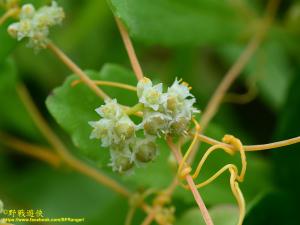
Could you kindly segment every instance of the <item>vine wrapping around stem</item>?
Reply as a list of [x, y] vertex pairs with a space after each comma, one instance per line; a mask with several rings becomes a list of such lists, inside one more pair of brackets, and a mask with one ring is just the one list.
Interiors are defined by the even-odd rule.
[[[213, 222], [205, 205], [199, 192], [198, 191], [191, 175], [186, 175], [186, 180], [194, 197], [197, 204], [199, 208], [204, 220], [206, 224], [207, 225], [213, 225]], [[179, 165], [182, 160], [182, 157], [180, 153], [177, 149], [177, 148], [173, 143], [171, 138], [169, 136], [167, 139], [167, 142], [177, 161]]]

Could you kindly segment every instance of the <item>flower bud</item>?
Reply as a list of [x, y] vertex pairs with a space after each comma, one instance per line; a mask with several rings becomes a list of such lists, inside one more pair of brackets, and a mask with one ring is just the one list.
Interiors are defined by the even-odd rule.
[[160, 133], [164, 133], [164, 132], [167, 128], [168, 127], [169, 117], [161, 113], [155, 112], [154, 113], [150, 113], [146, 114], [143, 122], [143, 126], [146, 133], [152, 135], [157, 135]]
[[103, 105], [96, 109], [96, 112], [101, 116], [108, 119], [118, 119], [122, 116], [124, 115], [124, 114], [116, 99], [112, 99], [114, 100], [106, 100], [104, 105]]
[[33, 31], [33, 27], [31, 21], [32, 20], [24, 19], [26, 20], [21, 20], [19, 24], [18, 37], [17, 35], [18, 40], [20, 40], [25, 37], [31, 35]]
[[93, 138], [99, 139], [104, 137], [108, 135], [109, 135], [110, 131], [111, 130], [113, 126], [113, 122], [110, 120], [106, 119], [102, 119], [98, 121], [92, 121], [88, 124], [94, 128], [90, 136], [91, 139], [95, 139]]
[[139, 81], [137, 85], [137, 94], [139, 98], [142, 96], [143, 92], [146, 88], [152, 87], [152, 83], [150, 79], [145, 77], [144, 77], [140, 80]]
[[190, 119], [185, 117], [179, 117], [177, 118], [170, 123], [170, 133], [174, 135], [179, 135], [186, 134], [184, 133], [188, 130], [189, 122], [190, 124]]
[[122, 152], [114, 150], [111, 149], [111, 161], [112, 161], [110, 165], [112, 166], [113, 170], [121, 173], [128, 171], [132, 168], [133, 168], [134, 164], [134, 163], [131, 156], [129, 152]]
[[10, 36], [14, 37], [12, 38], [17, 38], [18, 33], [19, 29], [19, 23], [14, 23], [10, 25], [7, 30]]
[[35, 13], [35, 9], [33, 5], [31, 4], [26, 4], [22, 6], [20, 14], [20, 18], [21, 20], [24, 19], [29, 19], [33, 18], [33, 17]]
[[157, 153], [157, 147], [154, 141], [145, 139], [146, 140], [141, 140], [137, 141], [134, 151], [135, 151], [135, 156], [138, 161], [145, 163], [152, 161], [156, 157]]
[[124, 139], [128, 139], [134, 135], [135, 130], [135, 126], [133, 122], [127, 117], [123, 116], [120, 120], [116, 122], [115, 126], [115, 130], [117, 134], [120, 138], [124, 140]]
[[151, 82], [150, 84], [146, 83], [148, 84], [141, 87], [140, 88], [140, 93], [142, 89], [142, 91], [141, 95], [139, 97], [139, 102], [143, 104], [144, 106], [152, 109], [156, 111], [158, 110], [160, 106], [163, 102], [162, 85], [162, 83], [152, 86]]
[[159, 223], [160, 224], [164, 224], [169, 225], [174, 224], [175, 220], [175, 216], [174, 215], [175, 211], [175, 207], [171, 206], [172, 207], [164, 207], [160, 209], [157, 213], [157, 214], [156, 218]]

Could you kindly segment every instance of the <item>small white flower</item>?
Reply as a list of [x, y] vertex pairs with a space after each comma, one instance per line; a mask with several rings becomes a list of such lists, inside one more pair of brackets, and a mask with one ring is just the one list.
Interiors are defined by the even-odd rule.
[[112, 120], [106, 119], [101, 119], [98, 121], [93, 121], [89, 122], [89, 125], [93, 127], [94, 129], [91, 134], [90, 137], [92, 139], [99, 139], [103, 137], [104, 136], [108, 135], [109, 131], [112, 130], [114, 124]]
[[135, 127], [136, 127], [132, 120], [127, 116], [124, 116], [116, 122], [114, 126], [114, 129], [116, 133], [120, 138], [120, 139], [124, 141], [125, 140], [130, 138], [134, 136], [135, 131]]
[[140, 98], [142, 95], [144, 90], [148, 88], [152, 87], [152, 81], [148, 78], [145, 77], [140, 80], [139, 81], [137, 85], [137, 96]]
[[94, 128], [90, 136], [91, 139], [101, 139], [102, 145], [103, 147], [107, 147], [111, 145], [113, 138], [113, 131], [114, 123], [112, 120], [106, 119], [101, 119], [98, 121], [92, 121], [88, 124]]
[[172, 96], [176, 96], [177, 97], [180, 102], [188, 97], [193, 97], [193, 96], [190, 92], [189, 87], [184, 83], [180, 83], [180, 81], [176, 78], [174, 82], [171, 87], [168, 88], [168, 94]]
[[144, 116], [143, 121], [139, 127], [143, 127], [146, 134], [155, 135], [165, 134], [168, 127], [168, 124], [171, 119], [172, 119], [170, 116], [163, 113], [157, 112], [144, 112]]
[[16, 23], [11, 24], [8, 28], [8, 32], [10, 36], [11, 35], [13, 38], [17, 38], [19, 29], [19, 24], [18, 22]]
[[112, 167], [113, 171], [119, 172], [120, 173], [127, 172], [134, 167], [134, 155], [130, 150], [128, 146], [126, 146], [123, 150], [123, 151], [116, 150], [111, 148], [110, 151], [111, 159], [111, 163], [108, 165]]
[[32, 25], [32, 21], [29, 19], [24, 19], [19, 22], [19, 26], [18, 27], [19, 29], [17, 35], [17, 40], [20, 40], [24, 38], [25, 37], [29, 37], [33, 36], [34, 30]]
[[40, 27], [47, 26], [52, 26], [57, 25], [61, 23], [65, 16], [63, 9], [60, 7], [58, 7], [57, 3], [54, 1], [53, 0], [51, 6], [45, 6], [39, 9], [37, 13], [36, 14], [34, 22]]
[[31, 19], [33, 18], [36, 11], [35, 10], [34, 6], [31, 4], [26, 4], [22, 6], [19, 17], [20, 17], [21, 20], [26, 19]]
[[148, 87], [150, 86], [145, 87], [141, 96], [139, 100], [139, 102], [144, 104], [145, 107], [147, 107], [151, 108], [156, 111], [158, 110], [160, 106], [163, 102], [162, 87], [163, 89], [162, 83], [152, 86]]
[[124, 116], [124, 113], [122, 109], [119, 104], [118, 104], [116, 99], [111, 99], [113, 100], [106, 100], [104, 105], [103, 105], [96, 109], [96, 111], [101, 117], [109, 119], [114, 119], [118, 120], [119, 119], [123, 116]]

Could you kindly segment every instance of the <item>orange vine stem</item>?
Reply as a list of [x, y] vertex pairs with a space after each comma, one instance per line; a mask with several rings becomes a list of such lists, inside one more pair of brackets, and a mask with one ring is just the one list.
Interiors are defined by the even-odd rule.
[[138, 80], [142, 79], [144, 76], [140, 65], [135, 52], [133, 45], [131, 41], [128, 33], [124, 25], [118, 17], [115, 17], [116, 22], [120, 32], [122, 38], [127, 52], [129, 58], [134, 72]]

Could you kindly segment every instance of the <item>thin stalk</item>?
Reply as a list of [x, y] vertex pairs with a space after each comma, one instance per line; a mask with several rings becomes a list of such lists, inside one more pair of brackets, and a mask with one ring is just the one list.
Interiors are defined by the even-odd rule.
[[[160, 206], [159, 205], [152, 208], [152, 210], [150, 214], [149, 212], [147, 216], [141, 224], [142, 225], [147, 225], [151, 224], [154, 219], [155, 219], [157, 211], [158, 210]], [[175, 176], [171, 183], [166, 189], [166, 190], [162, 192], [164, 192], [164, 196], [168, 196], [166, 197], [171, 198], [172, 195], [176, 188], [178, 184], [178, 180]]]
[[[137, 90], [135, 86], [125, 84], [117, 82], [105, 81], [97, 80], [93, 80], [93, 81], [96, 85], [103, 86], [115, 87], [131, 91], [136, 92]], [[74, 80], [71, 84], [73, 87], [77, 85], [83, 81], [81, 80]]]
[[279, 3], [279, 0], [270, 0], [267, 7], [266, 12], [265, 18], [263, 22], [261, 27], [257, 33], [251, 40], [245, 49], [237, 60], [226, 74], [211, 98], [201, 118], [200, 122], [202, 129], [205, 129], [208, 124], [216, 113], [223, 99], [225, 94], [249, 61], [256, 51], [262, 42], [273, 19]]
[[157, 208], [156, 206], [153, 210], [152, 208], [152, 212], [148, 214], [146, 218], [145, 218], [141, 224], [142, 225], [150, 225], [153, 221], [155, 218], [157, 212]]
[[125, 225], [131, 225], [132, 223], [133, 217], [135, 213], [136, 209], [136, 208], [135, 206], [131, 206], [127, 214], [125, 222]]
[[123, 41], [129, 58], [132, 68], [138, 80], [142, 79], [144, 76], [140, 65], [135, 52], [133, 45], [131, 41], [128, 33], [124, 25], [120, 20], [118, 17], [115, 17], [116, 22], [121, 35]]
[[30, 96], [30, 95], [24, 85], [20, 85], [17, 87], [17, 91], [24, 105], [35, 124], [40, 131], [49, 143], [56, 150], [58, 155], [62, 158], [64, 162], [72, 168], [92, 178], [101, 184], [111, 189], [116, 192], [125, 197], [129, 197], [131, 193], [124, 187], [119, 184], [115, 181], [101, 173], [96, 169], [85, 164], [71, 155], [68, 150], [62, 142], [58, 137], [52, 130], [46, 121], [38, 110]]
[[[297, 137], [296, 137], [284, 140], [266, 144], [252, 145], [243, 145], [245, 151], [259, 151], [273, 149], [282, 147], [295, 144], [300, 142], [300, 136], [299, 136]], [[198, 137], [199, 140], [211, 145], [221, 145], [227, 148], [229, 148], [233, 150], [237, 150], [234, 147], [234, 146], [227, 144], [224, 143], [209, 137], [202, 134], [199, 134]], [[192, 133], [191, 136], [193, 135]]]
[[51, 41], [48, 45], [48, 49], [50, 49], [66, 66], [77, 75], [78, 75], [81, 80], [93, 91], [95, 92], [95, 94], [104, 100], [107, 99], [109, 99], [109, 96], [101, 89], [89, 78], [87, 74], [85, 74], [83, 70], [78, 67], [67, 55], [54, 44]]
[[129, 115], [135, 114], [141, 112], [139, 111], [143, 110], [144, 106], [143, 108], [143, 104], [139, 103], [138, 103], [132, 107], [128, 107], [126, 110], [126, 114]]
[[43, 161], [51, 165], [52, 166], [57, 167], [61, 164], [61, 160], [59, 156], [58, 156], [49, 149], [45, 147], [32, 144], [23, 141], [19, 139], [6, 134], [0, 132], [0, 142], [9, 148], [13, 149], [23, 154], [25, 154]]
[[5, 21], [11, 17], [12, 17], [18, 14], [19, 10], [19, 8], [12, 8], [10, 9], [3, 14], [0, 18], [0, 26], [5, 23]]

